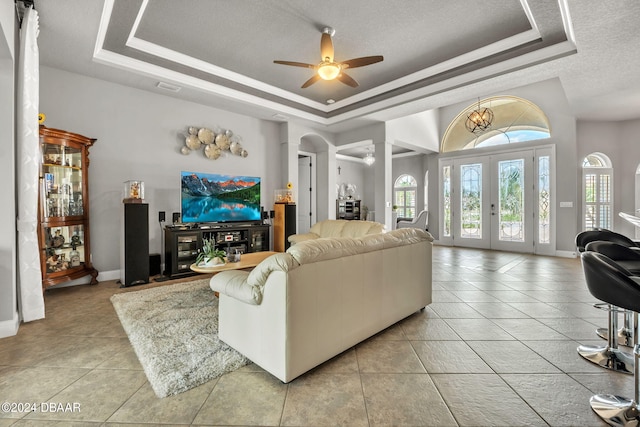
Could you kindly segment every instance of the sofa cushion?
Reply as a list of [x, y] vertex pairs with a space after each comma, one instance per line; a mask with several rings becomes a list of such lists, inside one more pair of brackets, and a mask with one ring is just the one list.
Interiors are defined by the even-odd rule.
[[286, 253], [278, 253], [268, 257], [257, 265], [250, 273], [247, 278], [248, 284], [252, 286], [264, 286], [265, 283], [270, 273], [274, 271], [282, 271], [287, 272], [299, 266], [299, 264], [290, 254]]
[[371, 221], [348, 221], [344, 226], [342, 232], [341, 237], [359, 237], [372, 234], [378, 234], [384, 232], [384, 225], [380, 223]]
[[213, 290], [235, 298], [240, 301], [250, 304], [259, 305], [262, 301], [264, 286], [270, 273], [274, 271], [289, 271], [295, 268], [299, 265], [290, 254], [284, 253], [278, 253], [267, 258], [260, 263], [250, 272], [239, 270], [232, 270], [220, 272], [212, 277], [210, 281], [210, 288]]
[[326, 220], [315, 223], [310, 229], [310, 233], [316, 233], [320, 238], [329, 237], [340, 237], [343, 227], [350, 221], [344, 220]]
[[296, 234], [288, 236], [288, 241], [292, 244], [296, 244], [304, 241], [309, 240], [320, 238], [318, 234], [311, 232], [308, 233]]
[[433, 241], [433, 237], [427, 231], [412, 229], [402, 229], [384, 233], [367, 235], [356, 238], [343, 237], [329, 238], [322, 238], [305, 241], [290, 247], [287, 251], [300, 265], [321, 261], [344, 257], [358, 254], [415, 243], [426, 240]]
[[371, 221], [328, 220], [324, 220], [313, 225], [308, 233], [292, 235], [288, 237], [288, 241], [294, 245], [304, 241], [320, 238], [341, 237], [359, 237], [370, 234], [376, 234], [384, 232], [384, 224]]

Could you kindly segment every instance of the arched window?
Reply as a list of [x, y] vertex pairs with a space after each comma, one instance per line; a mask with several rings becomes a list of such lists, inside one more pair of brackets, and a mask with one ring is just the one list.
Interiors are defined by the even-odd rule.
[[613, 190], [613, 171], [610, 159], [602, 153], [591, 153], [582, 160], [584, 193], [583, 196], [583, 229], [586, 230], [596, 228], [602, 228], [607, 229], [611, 228], [612, 222]]
[[414, 177], [410, 175], [404, 174], [397, 178], [394, 184], [394, 204], [397, 208], [397, 214], [399, 218], [414, 218], [416, 214], [416, 205], [417, 183]]
[[[513, 96], [496, 96], [479, 101], [469, 106], [458, 114], [452, 121], [444, 134], [441, 146], [441, 152], [450, 152], [506, 144], [510, 144], [548, 138], [550, 137], [550, 128], [548, 119], [543, 111], [535, 104], [525, 99]], [[473, 126], [473, 120], [481, 120], [483, 127]], [[492, 110], [488, 115], [481, 115], [486, 109]]]

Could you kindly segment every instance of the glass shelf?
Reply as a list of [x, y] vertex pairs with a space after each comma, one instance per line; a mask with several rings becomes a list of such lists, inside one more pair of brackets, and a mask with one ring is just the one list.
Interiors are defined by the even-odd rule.
[[84, 225], [76, 225], [52, 227], [45, 227], [45, 234], [47, 237], [44, 248], [46, 260], [46, 273], [54, 273], [77, 267], [84, 267], [85, 260], [84, 259]]
[[76, 216], [84, 214], [82, 191], [82, 153], [80, 149], [51, 144], [42, 144], [43, 160], [42, 168], [43, 178], [43, 212], [45, 218], [56, 217]]

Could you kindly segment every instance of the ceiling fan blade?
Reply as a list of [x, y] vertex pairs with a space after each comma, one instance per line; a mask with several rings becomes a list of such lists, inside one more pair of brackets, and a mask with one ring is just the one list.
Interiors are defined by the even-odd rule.
[[325, 61], [328, 56], [328, 62], [333, 62], [334, 58], [334, 49], [332, 41], [331, 35], [323, 31], [321, 39], [321, 53], [322, 61]]
[[345, 66], [345, 65], [349, 68], [353, 68], [360, 67], [373, 64], [379, 62], [383, 61], [383, 56], [380, 55], [376, 56], [371, 56], [356, 58], [341, 62], [341, 65]]
[[288, 61], [274, 60], [274, 63], [284, 65], [294, 66], [299, 67], [315, 69], [315, 65], [305, 63]]
[[314, 74], [314, 76], [312, 77], [304, 83], [301, 87], [302, 88], [306, 88], [310, 86], [316, 82], [320, 79], [320, 76], [318, 74]]
[[338, 80], [347, 85], [354, 88], [359, 86], [357, 85], [359, 85], [354, 79], [343, 72], [341, 72], [339, 76], [338, 74], [337, 80]]

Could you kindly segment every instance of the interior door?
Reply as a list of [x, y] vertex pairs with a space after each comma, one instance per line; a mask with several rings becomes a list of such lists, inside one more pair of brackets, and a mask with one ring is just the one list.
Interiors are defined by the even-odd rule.
[[312, 163], [312, 157], [304, 155], [299, 155], [298, 162], [298, 183], [299, 187], [298, 194], [298, 215], [297, 222], [298, 224], [297, 233], [302, 234], [308, 232], [312, 224], [313, 218], [313, 206]]

